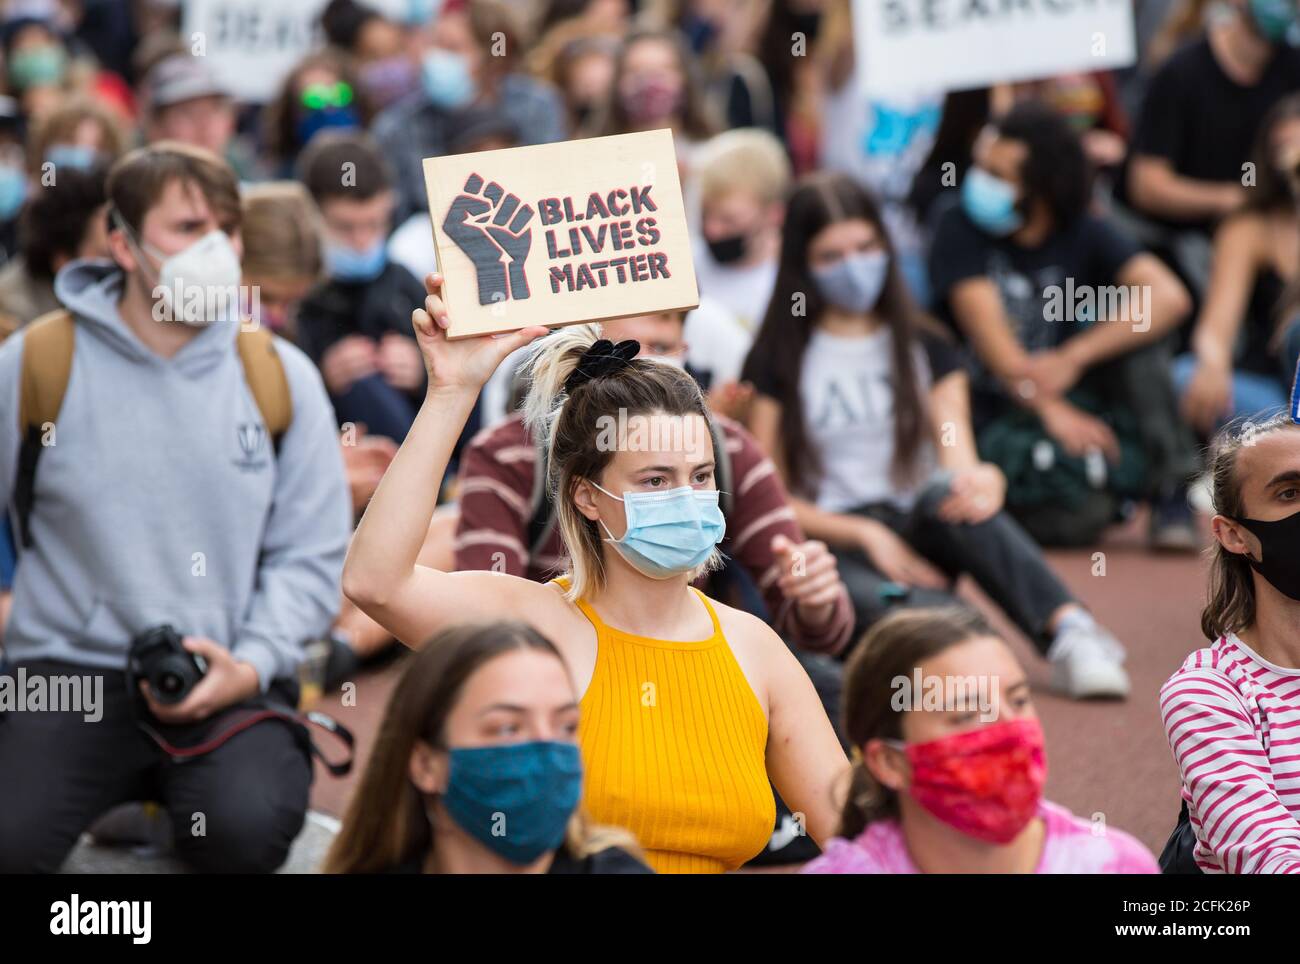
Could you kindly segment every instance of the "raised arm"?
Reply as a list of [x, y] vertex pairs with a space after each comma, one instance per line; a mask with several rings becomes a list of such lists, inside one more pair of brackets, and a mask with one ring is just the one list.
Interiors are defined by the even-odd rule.
[[504, 574], [475, 572], [447, 573], [420, 565], [417, 561], [454, 444], [472, 410], [481, 387], [506, 355], [547, 332], [537, 326], [497, 338], [479, 337], [451, 341], [446, 337], [447, 313], [440, 296], [441, 276], [431, 275], [425, 280], [428, 293], [424, 307], [413, 311], [412, 320], [428, 374], [428, 390], [417, 417], [374, 494], [352, 540], [343, 572], [343, 591], [350, 600], [407, 645], [418, 646], [452, 620], [507, 617], [524, 618], [550, 597], [560, 598], [538, 584]]

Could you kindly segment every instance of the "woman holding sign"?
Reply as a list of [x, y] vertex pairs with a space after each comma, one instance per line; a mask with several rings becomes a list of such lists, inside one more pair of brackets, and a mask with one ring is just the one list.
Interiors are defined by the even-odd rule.
[[449, 340], [440, 277], [428, 278], [429, 298], [412, 316], [430, 379], [425, 402], [356, 532], [344, 573], [344, 593], [397, 637], [415, 647], [454, 622], [503, 618], [522, 619], [556, 642], [579, 692], [586, 809], [600, 823], [626, 827], [637, 835], [651, 865], [660, 872], [720, 872], [740, 866], [765, 847], [775, 818], [770, 780], [816, 841], [831, 835], [837, 817], [831, 788], [848, 764], [811, 682], [778, 636], [757, 618], [711, 601], [689, 586], [696, 576], [719, 562], [715, 547], [726, 527], [718, 507], [708, 410], [696, 382], [680, 368], [636, 356], [637, 343], [598, 341], [594, 326], [573, 327], [550, 336], [533, 357], [527, 412], [533, 431], [547, 436], [558, 523], [571, 564], [567, 575], [547, 585], [493, 572], [442, 572], [416, 563], [448, 458], [483, 384], [507, 354], [546, 333], [536, 326], [504, 336]]

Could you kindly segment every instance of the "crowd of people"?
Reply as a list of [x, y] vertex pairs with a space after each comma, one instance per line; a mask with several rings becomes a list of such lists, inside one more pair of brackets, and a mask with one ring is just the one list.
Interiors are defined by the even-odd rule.
[[[401, 673], [322, 869], [338, 873], [714, 873], [781, 863], [812, 873], [1300, 872], [1300, 782], [1288, 729], [1300, 723], [1300, 416], [1293, 407], [1300, 351], [1300, 13], [1294, 0], [1135, 0], [1139, 61], [1130, 68], [898, 98], [872, 96], [859, 81], [849, 0], [455, 0], [410, 4], [402, 17], [357, 0], [321, 4], [319, 39], [263, 105], [239, 101], [166, 0], [9, 0], [0, 4], [0, 575], [1, 674], [104, 679], [102, 715], [1, 710], [0, 787], [0, 871], [56, 871], [86, 830], [102, 843], [158, 838], [201, 872], [274, 871], [303, 826], [312, 778], [310, 744], [290, 719], [307, 686], [330, 692], [394, 657]], [[700, 296], [696, 309], [452, 340], [428, 208], [423, 158], [667, 128], [673, 132]], [[1157, 696], [1184, 804], [1160, 863], [1139, 840], [1045, 800], [1045, 741], [1023, 667], [980, 609], [992, 605], [1039, 653], [1067, 699], [1135, 700], [1122, 642], [1056, 572], [1045, 548], [1098, 546], [1108, 528], [1141, 517], [1153, 552], [1203, 551], [1212, 549], [1203, 634]], [[174, 701], [140, 675], [137, 640], [168, 625], [200, 669]], [[631, 418], [672, 426], [673, 447], [605, 444], [598, 426]], [[974, 680], [979, 690], [931, 703], [911, 689]]]

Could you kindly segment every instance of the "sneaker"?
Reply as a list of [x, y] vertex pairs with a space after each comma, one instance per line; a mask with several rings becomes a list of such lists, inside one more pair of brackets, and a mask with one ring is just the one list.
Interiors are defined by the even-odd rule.
[[1058, 691], [1074, 699], [1107, 698], [1126, 698], [1130, 691], [1130, 680], [1122, 665], [1125, 655], [1123, 647], [1114, 636], [1095, 622], [1081, 623], [1070, 621], [1057, 634], [1047, 655], [1052, 667], [1052, 685]]
[[1151, 504], [1151, 512], [1149, 534], [1149, 545], [1153, 550], [1165, 552], [1197, 552], [1201, 546], [1201, 540], [1195, 524], [1195, 520], [1186, 489], [1181, 488], [1172, 494], [1155, 499]]

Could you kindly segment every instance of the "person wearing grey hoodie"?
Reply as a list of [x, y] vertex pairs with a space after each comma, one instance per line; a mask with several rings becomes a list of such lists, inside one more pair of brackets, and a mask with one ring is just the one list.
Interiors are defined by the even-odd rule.
[[[351, 526], [349, 495], [330, 404], [315, 366], [289, 342], [274, 340], [292, 402], [292, 418], [276, 449], [247, 382], [237, 348], [238, 316], [205, 300], [196, 316], [179, 318], [191, 287], [239, 284], [239, 186], [226, 162], [204, 151], [164, 142], [127, 154], [109, 174], [111, 261], [75, 260], [58, 272], [54, 293], [76, 320], [71, 372], [52, 441], [40, 454], [28, 522], [31, 545], [20, 547], [0, 677], [86, 677], [102, 695], [92, 712], [42, 711], [0, 703], [0, 872], [56, 870], [84, 829], [109, 808], [131, 800], [160, 800], [170, 813], [177, 855], [199, 871], [269, 872], [281, 863], [304, 820], [311, 777], [310, 759], [293, 728], [272, 720], [251, 725], [183, 765], [140, 730], [146, 725], [173, 745], [230, 731], [230, 720], [287, 692], [282, 681], [295, 679], [304, 641], [325, 634], [339, 606], [341, 569]], [[183, 635], [185, 648], [206, 660], [206, 673], [181, 702], [164, 706], [143, 685], [130, 692], [125, 671], [132, 637], [169, 622]], [[19, 398], [25, 328], [0, 346], [0, 500], [11, 506], [20, 445]]]

